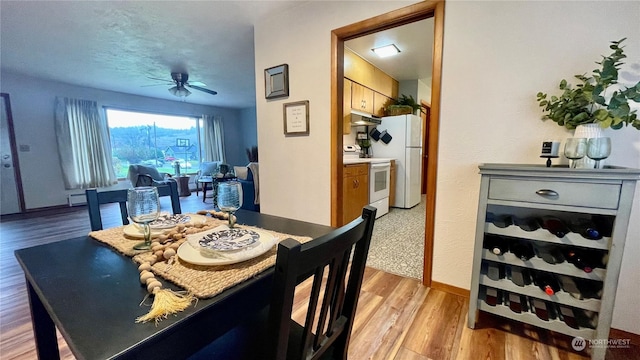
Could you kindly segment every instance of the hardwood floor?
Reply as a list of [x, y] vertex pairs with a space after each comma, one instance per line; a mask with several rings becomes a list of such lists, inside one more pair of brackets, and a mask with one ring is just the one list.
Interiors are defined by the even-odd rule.
[[[466, 327], [468, 299], [441, 291], [423, 287], [419, 281], [367, 268], [349, 349], [350, 359], [428, 360], [505, 359], [589, 359], [586, 353], [577, 353], [572, 350], [570, 337], [481, 313], [478, 329], [472, 330]], [[86, 207], [53, 209], [35, 213], [2, 217], [0, 227], [0, 359], [36, 359], [33, 336], [23, 274], [13, 254], [13, 250], [85, 235], [90, 231]], [[608, 350], [607, 360], [640, 359], [640, 345], [635, 337], [630, 348]], [[201, 194], [198, 198], [195, 194], [181, 199], [183, 213], [209, 208], [211, 204], [203, 204]], [[109, 204], [102, 209], [104, 227], [121, 226], [118, 208]], [[59, 336], [62, 359], [75, 359], [63, 339]], [[296, 301], [293, 317], [298, 321], [303, 313], [301, 301]], [[302, 284], [295, 299], [303, 298], [310, 289]], [[162, 199], [162, 208], [169, 208], [168, 199]]]

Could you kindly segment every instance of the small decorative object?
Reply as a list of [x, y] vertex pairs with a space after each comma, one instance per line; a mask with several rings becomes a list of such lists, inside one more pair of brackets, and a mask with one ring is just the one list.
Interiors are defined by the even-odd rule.
[[160, 205], [158, 192], [156, 187], [138, 187], [128, 190], [127, 201], [127, 210], [132, 221], [143, 226], [144, 234], [144, 242], [134, 245], [134, 249], [139, 250], [146, 250], [150, 249], [151, 239], [151, 234], [150, 223], [156, 220], [160, 213]]
[[372, 155], [369, 154], [369, 149], [371, 145], [371, 143], [369, 139], [360, 139], [358, 141], [361, 148], [361, 155], [360, 157], [364, 158], [368, 158]]
[[221, 211], [228, 213], [229, 228], [233, 228], [235, 224], [235, 219], [234, 212], [241, 208], [243, 201], [243, 196], [241, 184], [236, 181], [226, 181], [218, 184], [217, 195], [217, 205]]
[[288, 64], [283, 64], [271, 68], [265, 69], [265, 98], [270, 99], [289, 96], [288, 66]]
[[568, 138], [565, 143], [564, 152], [565, 157], [571, 160], [571, 168], [576, 168], [577, 160], [582, 159], [586, 154], [587, 143], [587, 139], [583, 138]]
[[544, 141], [542, 144], [542, 148], [540, 157], [543, 158], [547, 158], [546, 165], [546, 167], [551, 167], [552, 162], [551, 161], [552, 158], [558, 158], [559, 142], [551, 141]]
[[283, 104], [284, 120], [284, 133], [286, 136], [297, 135], [309, 135], [309, 100]]
[[559, 85], [559, 89], [563, 91], [561, 95], [548, 97], [546, 93], [538, 92], [537, 100], [544, 113], [542, 120], [549, 119], [568, 129], [575, 129], [578, 125], [591, 124], [597, 124], [602, 128], [618, 129], [630, 125], [640, 131], [640, 121], [637, 117], [636, 110], [630, 110], [629, 101], [640, 102], [640, 82], [631, 87], [622, 89], [618, 84], [618, 73], [623, 64], [622, 60], [626, 57], [620, 44], [625, 40], [624, 38], [618, 41], [612, 41], [610, 47], [613, 51], [610, 55], [605, 57], [597, 64], [601, 65], [601, 69], [595, 69], [592, 76], [574, 75], [580, 82], [574, 89], [564, 78]]
[[398, 115], [409, 114], [413, 114], [422, 107], [416, 101], [412, 95], [407, 96], [402, 94], [398, 99], [394, 101], [394, 104], [388, 106], [387, 109], [388, 114], [392, 116]]
[[607, 158], [610, 154], [611, 150], [611, 141], [609, 137], [601, 137], [599, 138], [592, 138], [588, 140], [587, 149], [587, 155], [590, 159], [595, 160], [594, 168], [600, 168], [600, 161]]

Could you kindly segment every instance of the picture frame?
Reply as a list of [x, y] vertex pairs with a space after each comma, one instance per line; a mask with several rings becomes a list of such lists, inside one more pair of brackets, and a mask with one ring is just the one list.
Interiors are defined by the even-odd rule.
[[271, 99], [276, 98], [285, 97], [289, 96], [289, 85], [288, 64], [282, 64], [266, 69], [265, 70], [265, 99]]
[[309, 135], [310, 131], [309, 126], [309, 100], [301, 101], [283, 104], [284, 130], [285, 136], [301, 136]]
[[190, 140], [188, 139], [182, 139], [178, 138], [177, 140], [176, 138], [176, 146], [181, 147], [189, 147], [190, 145]]

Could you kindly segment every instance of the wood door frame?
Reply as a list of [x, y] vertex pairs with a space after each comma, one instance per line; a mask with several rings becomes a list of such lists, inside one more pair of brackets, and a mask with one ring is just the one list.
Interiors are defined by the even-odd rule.
[[336, 29], [331, 32], [331, 185], [331, 226], [341, 226], [343, 196], [342, 192], [343, 180], [343, 161], [342, 156], [343, 134], [343, 111], [344, 43], [347, 40], [432, 17], [434, 18], [434, 30], [432, 80], [431, 117], [429, 132], [427, 183], [423, 272], [423, 283], [426, 287], [431, 285], [433, 248], [435, 219], [437, 162], [442, 66], [443, 33], [444, 29], [444, 1], [429, 0], [402, 8], [368, 19]]

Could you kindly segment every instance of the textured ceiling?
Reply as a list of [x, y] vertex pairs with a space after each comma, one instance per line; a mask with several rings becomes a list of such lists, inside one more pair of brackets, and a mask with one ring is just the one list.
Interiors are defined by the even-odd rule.
[[[253, 25], [257, 20], [284, 9], [299, 5], [301, 1], [22, 1], [0, 0], [0, 65], [4, 71], [94, 88], [177, 101], [183, 100], [170, 94], [171, 72], [188, 72], [190, 81], [203, 82], [210, 89], [219, 92], [214, 96], [190, 88], [192, 94], [183, 101], [193, 103], [232, 108], [255, 107], [255, 79]], [[433, 22], [427, 20], [350, 41], [347, 45], [367, 58], [371, 45], [393, 39], [403, 52], [399, 58], [378, 62], [374, 58], [369, 61], [400, 80], [430, 77]], [[166, 82], [149, 78], [166, 79]]]

